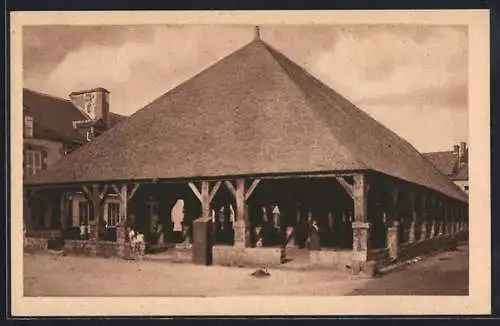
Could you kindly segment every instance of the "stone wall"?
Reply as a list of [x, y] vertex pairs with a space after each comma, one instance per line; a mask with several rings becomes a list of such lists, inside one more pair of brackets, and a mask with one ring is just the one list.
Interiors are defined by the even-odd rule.
[[44, 230], [40, 229], [38, 230], [32, 230], [28, 232], [27, 236], [32, 238], [47, 239], [53, 239], [60, 238], [61, 236], [61, 230], [55, 229], [48, 229]]
[[213, 264], [218, 265], [248, 267], [258, 267], [262, 268], [267, 267], [275, 267], [281, 264], [281, 248], [249, 248], [233, 246], [213, 246]]
[[309, 251], [310, 265], [311, 268], [320, 269], [324, 269], [340, 271], [345, 271], [346, 266], [350, 266], [352, 258], [352, 251], [350, 250], [341, 251], [327, 250], [320, 250], [316, 251]]
[[30, 237], [26, 237], [24, 241], [24, 251], [26, 252], [30, 252], [47, 251], [48, 249], [48, 243], [49, 239]]
[[104, 257], [109, 257], [118, 256], [118, 252], [117, 243], [113, 242], [104, 241], [100, 241], [96, 244], [89, 241], [77, 240], [66, 240], [64, 245], [63, 250], [66, 254], [83, 255], [91, 256], [96, 255]]

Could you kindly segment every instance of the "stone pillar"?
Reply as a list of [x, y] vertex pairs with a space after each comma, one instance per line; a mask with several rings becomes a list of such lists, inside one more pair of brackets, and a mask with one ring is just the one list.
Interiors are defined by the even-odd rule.
[[400, 189], [395, 186], [393, 186], [391, 190], [391, 214], [389, 220], [386, 225], [388, 226], [387, 233], [387, 239], [386, 243], [388, 247], [390, 243], [389, 238], [390, 228], [393, 228], [396, 224], [397, 223], [398, 234], [397, 238], [399, 247], [400, 237], [400, 231], [401, 225], [399, 221], [399, 204], [398, 206], [399, 200], [398, 202], [399, 194], [399, 190]]
[[368, 269], [367, 263], [368, 259], [368, 252], [370, 248], [370, 238], [369, 240], [370, 223], [368, 223], [367, 209], [368, 189], [369, 185], [364, 174], [358, 174], [354, 176], [353, 196], [354, 206], [354, 222], [352, 222], [353, 236], [353, 250], [352, 261], [353, 272], [356, 274], [360, 272], [365, 272], [372, 273]]
[[359, 268], [363, 271], [363, 265], [368, 259], [368, 252], [370, 248], [370, 242], [369, 235], [370, 223], [364, 222], [356, 221], [352, 222], [353, 234], [353, 259], [359, 264]]
[[436, 234], [436, 221], [434, 220], [432, 220], [429, 234], [429, 239], [431, 239], [435, 238]]
[[288, 226], [286, 229], [286, 247], [295, 247], [294, 231], [294, 227]]
[[400, 248], [399, 239], [399, 223], [398, 221], [394, 221], [392, 226], [388, 227], [387, 234], [387, 245], [389, 253], [389, 255], [391, 259], [396, 260], [399, 258], [399, 246]]
[[89, 240], [92, 254], [98, 254], [99, 229], [103, 222], [104, 209], [104, 205], [106, 198], [106, 186], [101, 193], [98, 184], [92, 185], [92, 190], [90, 190], [85, 186], [83, 186], [84, 191], [88, 200], [91, 205], [92, 209], [92, 215], [93, 219], [89, 222], [88, 231], [89, 235]]

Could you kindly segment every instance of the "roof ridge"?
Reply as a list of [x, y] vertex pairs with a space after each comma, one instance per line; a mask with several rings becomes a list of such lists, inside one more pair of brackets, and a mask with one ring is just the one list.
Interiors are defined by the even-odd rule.
[[430, 154], [434, 154], [449, 153], [453, 154], [454, 152], [451, 150], [444, 150], [442, 151], [425, 152], [423, 152], [421, 153], [425, 155]]
[[50, 94], [44, 93], [27, 88], [23, 88], [23, 89], [31, 92], [41, 96], [47, 97], [52, 99], [66, 102], [74, 107], [81, 113], [82, 113], [85, 118], [89, 120], [91, 119], [90, 115], [86, 112], [77, 106], [69, 99], [67, 99], [55, 96]]
[[[302, 87], [296, 80], [287, 70], [276, 56], [277, 54], [283, 57], [289, 61], [292, 61], [278, 50], [274, 48], [266, 42], [260, 39], [257, 39], [256, 42], [261, 42], [265, 47], [268, 52], [278, 64], [282, 72], [284, 72], [300, 93], [304, 96], [306, 101], [309, 102], [311, 101], [307, 99], [310, 97], [302, 88]], [[360, 166], [367, 166], [363, 160], [362, 160], [346, 146], [344, 146], [342, 142], [338, 140], [338, 138], [330, 132], [331, 136], [337, 140], [338, 144], [341, 147], [353, 157], [354, 157]], [[302, 66], [297, 65], [302, 71], [308, 75], [310, 75]], [[325, 123], [322, 118], [318, 120], [323, 124], [326, 125], [326, 121]], [[315, 110], [311, 110], [313, 114], [317, 114]]]
[[25, 87], [22, 89], [36, 94], [42, 96], [51, 98], [57, 100], [64, 101], [70, 103], [74, 106], [73, 102], [71, 100], [56, 96], [38, 91], [28, 88]]

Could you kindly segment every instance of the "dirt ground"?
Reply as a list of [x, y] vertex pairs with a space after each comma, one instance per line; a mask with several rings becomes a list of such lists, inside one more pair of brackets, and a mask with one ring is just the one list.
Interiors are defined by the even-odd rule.
[[271, 276], [263, 278], [257, 278], [250, 275], [256, 269], [216, 266], [203, 266], [157, 261], [128, 261], [115, 258], [93, 258], [24, 253], [24, 296], [216, 296], [239, 295], [318, 295], [327, 296], [385, 294], [437, 294], [466, 295], [468, 287], [468, 246], [461, 246], [458, 251], [439, 253], [415, 264], [374, 279], [359, 278], [336, 272], [320, 271], [269, 270]]
[[354, 290], [350, 295], [468, 295], [469, 291], [469, 248], [467, 244], [462, 244], [457, 247], [455, 251], [450, 251], [442, 252], [432, 256], [427, 257], [423, 260], [414, 264], [407, 265], [402, 269], [390, 273], [381, 277], [373, 279], [366, 283], [361, 287]]

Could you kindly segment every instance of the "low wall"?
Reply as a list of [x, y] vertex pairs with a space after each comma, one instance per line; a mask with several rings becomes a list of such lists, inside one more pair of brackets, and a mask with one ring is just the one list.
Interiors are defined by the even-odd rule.
[[95, 255], [106, 257], [118, 256], [118, 252], [117, 243], [113, 242], [105, 241], [100, 241], [96, 244], [86, 240], [65, 240], [63, 250], [65, 254], [86, 255], [88, 256]]
[[262, 268], [267, 267], [275, 267], [281, 264], [281, 248], [249, 248], [230, 246], [223, 246], [219, 245], [217, 246], [213, 246], [213, 258], [212, 260], [214, 265], [235, 266], [244, 267], [258, 267]]
[[54, 229], [56, 230], [31, 230], [27, 232], [27, 236], [31, 238], [49, 239], [53, 239], [60, 238], [61, 236], [61, 230]]
[[24, 251], [29, 252], [47, 251], [48, 249], [48, 245], [49, 239], [44, 238], [26, 237], [24, 240]]
[[326, 250], [322, 249], [322, 250], [309, 251], [309, 257], [310, 263], [309, 267], [317, 269], [324, 269], [341, 271], [345, 271], [347, 266], [351, 265], [352, 254], [352, 250], [341, 250], [343, 251]]

